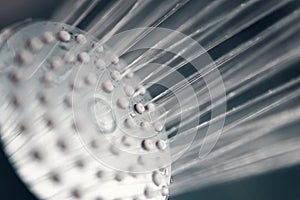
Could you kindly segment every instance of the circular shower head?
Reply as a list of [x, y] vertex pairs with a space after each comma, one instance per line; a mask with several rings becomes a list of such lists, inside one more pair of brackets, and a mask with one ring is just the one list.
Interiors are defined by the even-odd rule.
[[1, 95], [0, 99], [1, 111], [0, 117], [1, 137], [5, 151], [18, 174], [34, 194], [42, 199], [166, 199], [168, 195], [168, 187], [170, 183], [169, 148], [166, 138], [164, 126], [160, 121], [156, 120], [163, 110], [152, 103], [145, 103], [152, 98], [150, 94], [143, 86], [139, 85], [139, 77], [129, 70], [121, 72], [126, 63], [121, 60], [106, 46], [101, 44], [92, 36], [76, 28], [65, 24], [41, 21], [21, 24], [3, 33], [0, 54], [1, 59], [0, 68]]

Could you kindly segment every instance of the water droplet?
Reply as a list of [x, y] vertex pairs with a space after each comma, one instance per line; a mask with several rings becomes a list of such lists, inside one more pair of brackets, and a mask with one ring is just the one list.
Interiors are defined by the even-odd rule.
[[91, 106], [92, 114], [94, 115], [95, 123], [100, 132], [105, 133], [113, 133], [116, 128], [116, 121], [110, 105], [103, 100], [99, 98], [95, 98]]

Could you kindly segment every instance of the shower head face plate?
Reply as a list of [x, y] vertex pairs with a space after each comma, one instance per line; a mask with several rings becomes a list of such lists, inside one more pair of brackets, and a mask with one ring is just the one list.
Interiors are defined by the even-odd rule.
[[164, 129], [157, 129], [157, 123], [151, 120], [157, 118], [160, 113], [158, 108], [149, 109], [141, 107], [151, 98], [148, 91], [140, 93], [139, 78], [130, 72], [130, 77], [121, 70], [127, 65], [111, 52], [107, 46], [99, 44], [97, 40], [83, 31], [65, 24], [50, 22], [33, 22], [22, 26], [18, 26], [2, 44], [0, 48], [0, 104], [0, 125], [2, 142], [10, 161], [23, 181], [38, 198], [47, 199], [166, 199], [168, 195], [168, 186], [170, 182], [170, 154]]

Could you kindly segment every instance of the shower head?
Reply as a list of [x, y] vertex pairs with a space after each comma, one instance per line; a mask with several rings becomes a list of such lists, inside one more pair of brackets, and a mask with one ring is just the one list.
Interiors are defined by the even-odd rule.
[[9, 28], [1, 34], [0, 63], [0, 94], [1, 113], [0, 117], [1, 137], [5, 151], [11, 163], [27, 186], [38, 198], [46, 199], [168, 199], [168, 187], [170, 183], [170, 154], [163, 124], [156, 120], [162, 111], [152, 103], [145, 103], [151, 98], [150, 94], [143, 86], [139, 85], [139, 77], [129, 70], [124, 73], [120, 71], [126, 64], [121, 60], [106, 46], [101, 44], [92, 36], [79, 29], [65, 24], [42, 21], [31, 21]]

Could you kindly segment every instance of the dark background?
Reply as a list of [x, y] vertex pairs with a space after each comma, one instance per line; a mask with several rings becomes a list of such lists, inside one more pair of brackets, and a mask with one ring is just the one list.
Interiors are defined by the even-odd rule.
[[[295, 167], [288, 168], [267, 173], [267, 174], [252, 177], [203, 188], [199, 190], [178, 196], [169, 198], [175, 200], [195, 200], [202, 199], [215, 200], [219, 199], [228, 200], [237, 200], [241, 199], [248, 200], [279, 200], [286, 199], [290, 200], [295, 199], [295, 200], [300, 199], [300, 166], [293, 166]], [[0, 29], [1, 29], [10, 24], [29, 18], [35, 18], [44, 19], [48, 18], [54, 9], [63, 1], [59, 0], [0, 0]], [[0, 150], [0, 200], [33, 200], [35, 199], [15, 173], [8, 161], [1, 147]], [[252, 35], [272, 22], [272, 19], [278, 18], [283, 14], [289, 12], [288, 6], [287, 8], [267, 17], [251, 27], [246, 31], [242, 32], [226, 43], [219, 46], [209, 53], [213, 56], [217, 57], [220, 52], [225, 51], [237, 41], [245, 40]]]

